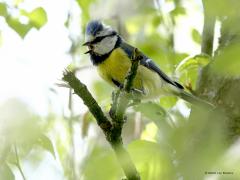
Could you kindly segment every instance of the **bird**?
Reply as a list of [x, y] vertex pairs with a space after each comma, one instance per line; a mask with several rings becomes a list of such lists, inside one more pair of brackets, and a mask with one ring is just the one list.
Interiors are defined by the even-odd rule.
[[[112, 27], [107, 25], [103, 23], [99, 20], [92, 20], [86, 25], [85, 36], [85, 43], [82, 45], [88, 47], [88, 51], [84, 53], [90, 55], [90, 59], [93, 65], [97, 67], [98, 74], [107, 82], [111, 85], [117, 88], [122, 88], [124, 83], [125, 78], [131, 66], [131, 58], [135, 50], [135, 47], [127, 43]], [[172, 79], [165, 73], [161, 70], [159, 66], [150, 58], [142, 52], [140, 50], [141, 57], [135, 78], [134, 79], [132, 87], [133, 92], [141, 92], [141, 99], [149, 99], [164, 96], [174, 95], [179, 97], [192, 104], [204, 106], [209, 106], [209, 103], [187, 92], [183, 86], [183, 85]]]

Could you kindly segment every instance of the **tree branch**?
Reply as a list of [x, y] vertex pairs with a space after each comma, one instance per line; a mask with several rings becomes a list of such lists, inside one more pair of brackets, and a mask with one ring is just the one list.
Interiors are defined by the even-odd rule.
[[130, 94], [132, 84], [137, 72], [139, 61], [142, 58], [140, 53], [136, 48], [132, 58], [132, 65], [130, 70], [125, 80], [123, 89], [119, 90], [115, 93], [113, 93], [113, 103], [111, 109], [111, 121], [105, 116], [101, 108], [86, 87], [81, 81], [77, 79], [74, 73], [69, 71], [65, 71], [63, 75], [63, 80], [67, 82], [77, 95], [82, 99], [84, 103], [89, 109], [89, 110], [95, 118], [98, 124], [104, 133], [108, 142], [109, 142], [115, 152], [118, 160], [121, 165], [124, 172], [128, 180], [140, 180], [140, 177], [137, 171], [135, 166], [132, 161], [130, 156], [126, 149], [124, 148], [121, 135], [125, 117], [124, 116], [126, 108], [130, 101], [130, 97], [129, 92]]
[[16, 144], [14, 144], [14, 150], [16, 158], [16, 165], [23, 179], [24, 180], [26, 180], [26, 178], [24, 174], [20, 164], [19, 157]]
[[212, 56], [213, 50], [214, 31], [215, 25], [216, 17], [211, 11], [210, 7], [208, 5], [208, 0], [202, 0], [203, 7], [204, 11], [204, 25], [202, 35], [201, 53], [207, 54], [211, 56]]

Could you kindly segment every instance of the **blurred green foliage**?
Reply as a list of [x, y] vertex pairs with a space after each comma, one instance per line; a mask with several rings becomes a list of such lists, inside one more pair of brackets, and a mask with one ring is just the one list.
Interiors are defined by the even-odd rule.
[[132, 142], [128, 145], [128, 149], [133, 160], [137, 168], [140, 172], [140, 175], [142, 179], [159, 179], [160, 177], [163, 179], [174, 179], [174, 175], [171, 171], [172, 167], [171, 159], [169, 157], [167, 153], [166, 155], [165, 149], [161, 148], [161, 145], [157, 143], [146, 141], [140, 140]]
[[[215, 172], [219, 171], [233, 172], [233, 175], [218, 176], [217, 179], [240, 179], [239, 170], [240, 165], [239, 154], [235, 153], [230, 153], [235, 146], [239, 148], [239, 141], [233, 147], [227, 140], [226, 113], [220, 110], [208, 111], [194, 107], [190, 110], [198, 113], [189, 115], [190, 107], [175, 97], [163, 97], [152, 102], [144, 102], [128, 110], [127, 115], [128, 119], [124, 130], [128, 129], [127, 133], [122, 135], [127, 144], [127, 148], [143, 180], [206, 179], [210, 177], [206, 172]], [[100, 131], [89, 112], [85, 110], [75, 113], [72, 108], [73, 104], [79, 107], [79, 103], [75, 103], [72, 99], [77, 97], [69, 95], [68, 114], [64, 112], [62, 117], [50, 111], [48, 117], [41, 117], [32, 112], [25, 103], [15, 99], [11, 99], [0, 107], [1, 114], [0, 121], [0, 179], [9, 180], [15, 179], [16, 169], [19, 165], [17, 159], [21, 162], [27, 162], [35, 168], [46, 156], [45, 152], [51, 153], [55, 161], [60, 161], [64, 175], [63, 179], [106, 180], [121, 179], [124, 175], [110, 146], [106, 143], [104, 135]], [[180, 0], [151, 1], [147, 0], [119, 1], [89, 0], [75, 0], [81, 12], [77, 20], [82, 30], [76, 39], [71, 34], [70, 25], [74, 18], [68, 17], [66, 25], [69, 31], [72, 46], [69, 52], [74, 62], [67, 68], [76, 69], [86, 64], [86, 56], [81, 55], [77, 49], [80, 43], [84, 38], [84, 28], [90, 19], [102, 19], [117, 29], [126, 40], [140, 49], [157, 63], [167, 74], [172, 75], [186, 87], [194, 92], [197, 88], [200, 71], [211, 63], [214, 71], [223, 76], [239, 78], [240, 54], [239, 43], [231, 44], [216, 52], [214, 58], [202, 54], [194, 55], [176, 50], [177, 25], [180, 18], [185, 18], [191, 16], [191, 12], [186, 1]], [[21, 8], [22, 0], [17, 0], [14, 5], [4, 1], [0, 3], [0, 15], [10, 27], [23, 38], [33, 28], [39, 29], [47, 23], [47, 15], [45, 9], [40, 7], [27, 11]], [[231, 40], [238, 41], [240, 27], [238, 21], [239, 0], [230, 0], [214, 1], [206, 0], [207, 5], [213, 15], [218, 15], [219, 20], [230, 19], [225, 27], [232, 36], [225, 41], [227, 45]], [[104, 110], [108, 111], [111, 103], [111, 93], [113, 89], [102, 81], [96, 80], [91, 85], [94, 95]], [[199, 29], [192, 27], [188, 35], [199, 47], [202, 39]], [[190, 4], [198, 5], [199, 1], [191, 0]], [[17, 16], [13, 15], [11, 9], [18, 11]], [[17, 147], [18, 152], [17, 157], [13, 147]], [[81, 141], [81, 149], [75, 142]], [[201, 7], [197, 10], [203, 15]], [[77, 16], [70, 12], [68, 16]], [[214, 91], [205, 93], [214, 95]], [[105, 9], [111, 9], [110, 13]]]
[[[18, 6], [20, 2], [16, 2], [14, 5], [10, 4], [8, 4], [4, 2], [5, 3], [0, 3], [0, 16], [4, 17], [8, 25], [16, 32], [23, 38], [24, 38], [27, 33], [33, 28], [39, 29], [44, 25], [46, 24], [47, 20], [47, 16], [45, 10], [41, 7], [36, 8], [34, 9], [30, 12], [25, 11], [25, 10], [18, 7]], [[16, 17], [16, 11], [18, 15]]]
[[27, 158], [32, 149], [36, 149], [36, 152], [32, 158], [32, 160], [37, 159], [35, 160], [39, 161], [43, 155], [44, 150], [50, 152], [54, 157], [55, 155], [53, 145], [51, 141], [46, 134], [47, 134], [47, 125], [45, 121], [41, 120], [42, 118], [35, 114], [31, 112], [31, 110], [27, 108], [27, 105], [17, 99], [10, 99], [0, 107], [1, 112], [2, 112], [0, 120], [1, 125], [0, 130], [1, 144], [2, 144], [0, 148], [1, 170], [6, 172], [4, 174], [0, 173], [0, 178], [6, 179], [1, 176], [9, 176], [10, 179], [15, 179], [12, 176], [13, 172], [9, 168], [8, 164], [19, 166], [18, 161]]
[[[109, 180], [114, 179], [117, 177], [124, 177], [124, 175], [122, 174], [120, 165], [117, 163], [116, 158], [113, 152], [110, 148], [96, 147], [95, 147], [89, 155], [90, 156], [86, 157], [85, 162], [82, 169], [83, 171], [83, 175], [85, 178], [83, 179], [90, 180], [98, 179], [101, 180]], [[106, 175], [107, 173], [107, 177]]]
[[[223, 52], [216, 56], [216, 60], [213, 64], [213, 65], [215, 72], [220, 73], [226, 76], [230, 76], [239, 77], [240, 73], [239, 69], [240, 65], [240, 62], [238, 58], [240, 57], [240, 50], [239, 43], [235, 43], [230, 46], [226, 47]], [[227, 62], [227, 67], [226, 64], [226, 60]]]

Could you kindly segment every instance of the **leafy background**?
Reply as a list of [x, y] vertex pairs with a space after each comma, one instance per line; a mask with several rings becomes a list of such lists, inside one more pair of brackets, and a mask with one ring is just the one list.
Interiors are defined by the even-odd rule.
[[[180, 82], [191, 91], [196, 90], [200, 69], [211, 61], [210, 57], [201, 53], [201, 48], [203, 21], [203, 9], [201, 0], [134, 0], [130, 1], [78, 0], [65, 1], [29, 0], [9, 0], [0, 2], [0, 80], [2, 84], [0, 92], [0, 143], [0, 179], [6, 180], [19, 179], [65, 179], [108, 180], [121, 179], [124, 175], [111, 149], [93, 118], [79, 98], [72, 94], [70, 90], [64, 87], [61, 81], [62, 73], [65, 68], [76, 69], [78, 78], [86, 84], [99, 103], [108, 112], [110, 105], [112, 88], [100, 79], [91, 65], [88, 56], [82, 53], [86, 50], [81, 45], [84, 41], [84, 29], [88, 20], [98, 18], [115, 28], [129, 43], [136, 46], [150, 57], [168, 74]], [[143, 180], [174, 179], [240, 179], [240, 172], [239, 139], [229, 144], [224, 118], [224, 112], [217, 112], [210, 115], [204, 111], [195, 113], [194, 117], [189, 118], [191, 106], [185, 102], [175, 97], [165, 97], [149, 102], [145, 102], [127, 111], [128, 119], [124, 127], [123, 140]], [[221, 55], [217, 57], [218, 63], [213, 63], [214, 70], [218, 73], [237, 78], [239, 74], [239, 46], [233, 45], [228, 47]], [[227, 14], [234, 20], [238, 15], [230, 4], [225, 5], [224, 1], [217, 7], [210, 3], [209, 8], [214, 9], [213, 13]], [[214, 49], [217, 49], [221, 22], [217, 21], [215, 33]], [[230, 175], [205, 174], [205, 172], [234, 172]], [[239, 26], [236, 22], [232, 32], [239, 30]], [[233, 60], [228, 63], [227, 59]]]

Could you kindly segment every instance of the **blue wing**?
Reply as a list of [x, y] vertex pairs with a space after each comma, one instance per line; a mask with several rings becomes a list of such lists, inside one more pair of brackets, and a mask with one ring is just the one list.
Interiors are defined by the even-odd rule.
[[[143, 57], [140, 62], [140, 64], [153, 71], [157, 73], [163, 80], [172, 85], [180, 89], [184, 89], [184, 87], [180, 84], [179, 83], [174, 81], [163, 72], [152, 60], [142, 53], [141, 53]], [[120, 45], [120, 46], [126, 53], [129, 57], [130, 59], [132, 56], [135, 48], [132, 46], [123, 41], [122, 41]]]

